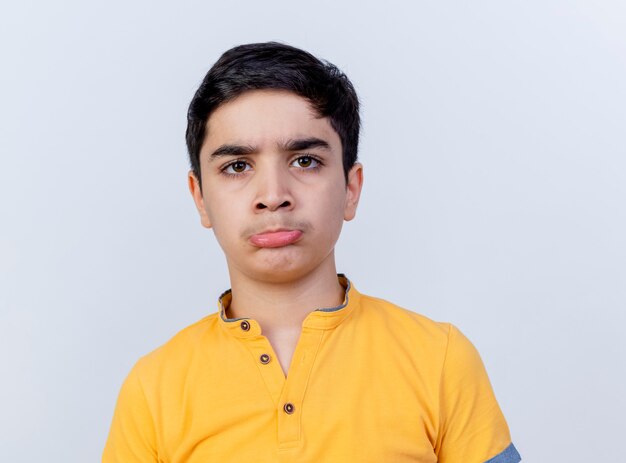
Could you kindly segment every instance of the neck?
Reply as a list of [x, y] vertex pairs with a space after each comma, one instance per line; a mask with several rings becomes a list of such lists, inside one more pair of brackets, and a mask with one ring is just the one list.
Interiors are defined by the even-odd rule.
[[304, 320], [309, 313], [319, 308], [339, 306], [344, 300], [345, 290], [338, 280], [334, 260], [332, 253], [328, 260], [313, 271], [301, 277], [279, 282], [269, 282], [256, 279], [237, 271], [229, 266], [232, 292], [232, 301], [225, 315], [229, 318], [253, 318], [260, 324], [264, 333], [283, 331], [300, 330]]

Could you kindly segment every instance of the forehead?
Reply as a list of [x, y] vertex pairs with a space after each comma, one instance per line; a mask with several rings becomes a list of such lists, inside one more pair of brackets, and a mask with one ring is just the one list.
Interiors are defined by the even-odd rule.
[[225, 143], [235, 143], [263, 147], [275, 146], [288, 140], [315, 137], [326, 141], [333, 150], [340, 150], [341, 144], [339, 136], [332, 127], [327, 117], [319, 117], [311, 105], [306, 99], [291, 92], [279, 90], [253, 90], [244, 93], [232, 100], [219, 106], [210, 116], [207, 122], [207, 129], [202, 151], [209, 151]]

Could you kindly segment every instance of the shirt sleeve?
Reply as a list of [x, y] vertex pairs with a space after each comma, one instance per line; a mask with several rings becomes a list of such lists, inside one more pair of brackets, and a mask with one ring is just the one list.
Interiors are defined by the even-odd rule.
[[521, 459], [512, 443], [508, 426], [496, 399], [485, 368], [478, 352], [471, 342], [453, 325], [449, 325], [448, 344], [443, 366], [440, 385], [440, 429], [435, 449], [439, 463], [518, 463]]
[[140, 380], [136, 364], [125, 380], [119, 394], [108, 438], [103, 452], [102, 463], [155, 463], [159, 462], [156, 448], [156, 435], [154, 423]]

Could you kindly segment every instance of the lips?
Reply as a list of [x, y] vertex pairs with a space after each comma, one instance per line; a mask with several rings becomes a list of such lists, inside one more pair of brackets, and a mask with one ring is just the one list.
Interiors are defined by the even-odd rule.
[[303, 233], [299, 230], [279, 229], [281, 230], [269, 231], [252, 235], [250, 238], [250, 242], [257, 247], [268, 248], [273, 248], [285, 246], [292, 244], [299, 240]]

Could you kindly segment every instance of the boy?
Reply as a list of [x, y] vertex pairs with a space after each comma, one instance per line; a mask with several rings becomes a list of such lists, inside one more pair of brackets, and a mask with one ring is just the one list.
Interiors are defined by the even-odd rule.
[[515, 463], [520, 461], [480, 358], [472, 344], [452, 324], [436, 322], [388, 302], [359, 293], [348, 277], [335, 271], [334, 248], [344, 220], [354, 219], [363, 181], [363, 166], [356, 161], [360, 123], [357, 96], [348, 78], [333, 66], [299, 49], [275, 43], [238, 46], [226, 52], [210, 70], [192, 100], [188, 114], [187, 142], [191, 163], [189, 187], [204, 227], [212, 228], [226, 257], [231, 287], [218, 298], [218, 311], [181, 331], [173, 339], [138, 361], [122, 386], [103, 458], [103, 463], [158, 462], [376, 462]]

